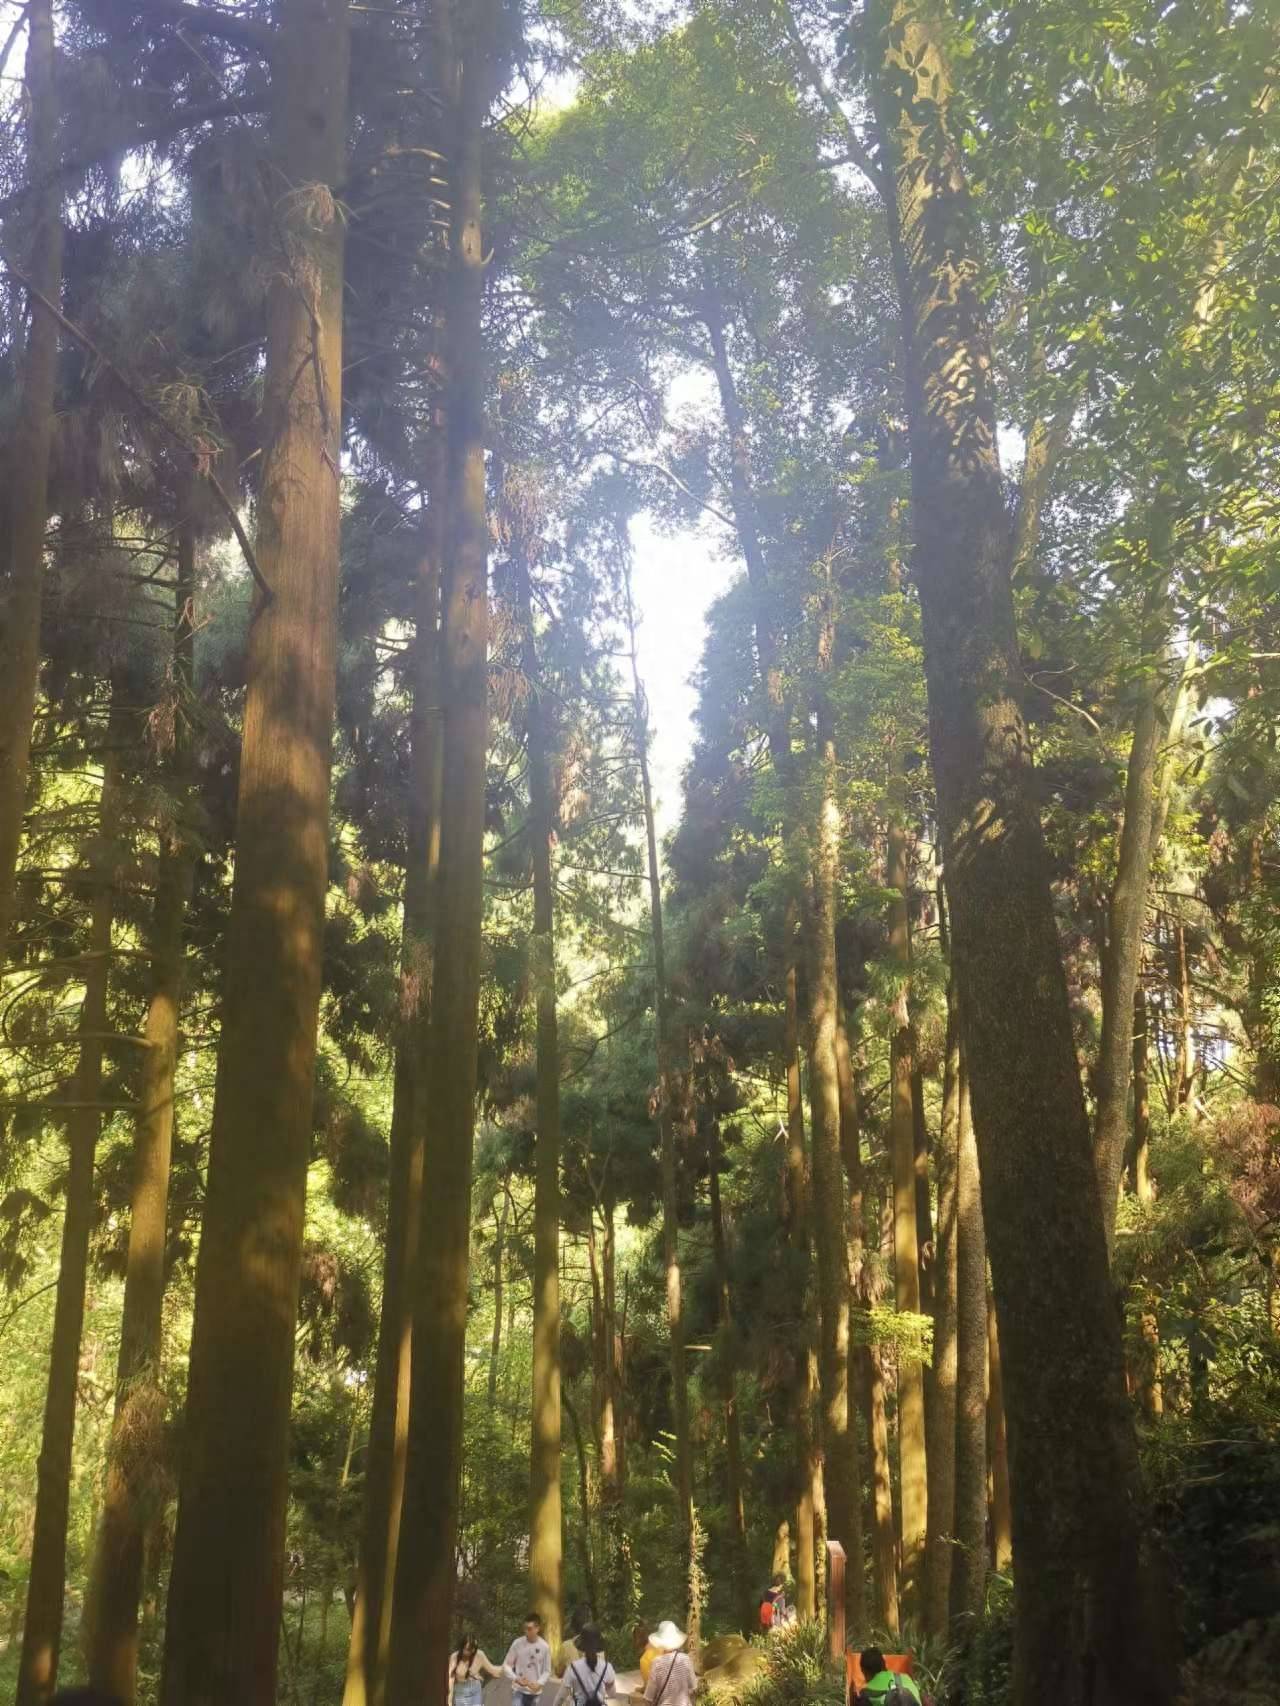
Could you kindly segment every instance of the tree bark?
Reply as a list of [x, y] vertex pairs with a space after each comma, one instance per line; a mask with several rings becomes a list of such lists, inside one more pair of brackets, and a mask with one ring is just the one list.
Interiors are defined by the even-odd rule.
[[1154, 1195], [1150, 1171], [1150, 1111], [1149, 1024], [1146, 994], [1139, 975], [1134, 992], [1133, 1006], [1132, 1077], [1134, 1102], [1132, 1168], [1133, 1188], [1140, 1202], [1150, 1204]]
[[[962, 1079], [959, 1019], [953, 984], [949, 983], [947, 1030], [940, 1140], [936, 1154], [938, 1209], [935, 1263], [933, 1357], [927, 1380], [927, 1501], [928, 1535], [926, 1561], [925, 1628], [933, 1636], [945, 1634], [950, 1622], [956, 1534], [958, 1327], [958, 1205], [961, 1146]], [[982, 1297], [983, 1371], [985, 1377], [985, 1266]]]
[[732, 1352], [732, 1313], [728, 1266], [719, 1178], [721, 1151], [718, 1138], [712, 1152], [709, 1174], [709, 1192], [713, 1258], [717, 1290], [717, 1310], [722, 1339], [719, 1362], [725, 1435], [727, 1501], [729, 1517], [729, 1558], [734, 1599], [742, 1633], [751, 1634], [753, 1621], [753, 1598], [749, 1579], [740, 1421], [738, 1407], [736, 1373]]
[[503, 1264], [505, 1260], [507, 1226], [511, 1203], [509, 1187], [504, 1179], [503, 1205], [501, 1213], [496, 1219], [493, 1260], [494, 1268], [494, 1320], [491, 1338], [488, 1377], [488, 1396], [491, 1406], [496, 1402], [502, 1334], [504, 1281]]
[[555, 833], [546, 688], [539, 669], [534, 631], [527, 543], [513, 527], [511, 542], [527, 698], [527, 747], [533, 898], [533, 933], [530, 953], [536, 1004], [536, 1118], [533, 1311], [533, 1403], [531, 1423], [530, 1532], [529, 1566], [532, 1605], [542, 1618], [544, 1635], [555, 1653], [560, 1643], [563, 1590], [561, 1484], [559, 1227], [560, 1223], [560, 1070], [556, 1011], [554, 889], [551, 856]]
[[[1140, 1478], [1101, 1211], [1019, 693], [1021, 677], [1010, 580], [1010, 536], [1002, 488], [978, 227], [952, 125], [945, 0], [878, 0], [870, 55], [904, 343], [904, 379], [911, 452], [915, 574], [921, 600], [933, 765], [952, 913], [954, 956], [981, 1164], [983, 1202], [1000, 1324], [1011, 1437], [1016, 1552], [1014, 1702], [1076, 1706], [1092, 1683], [1094, 1703], [1165, 1701], [1173, 1694], [1173, 1645], [1158, 1631], [1140, 1549]], [[1085, 1603], [1088, 1619], [1080, 1640], [1064, 1639], [1064, 1615]]]
[[[902, 981], [891, 1048], [890, 1140], [894, 1186], [894, 1264], [896, 1308], [900, 1314], [920, 1315], [919, 1213], [913, 1087], [915, 1044], [908, 1008], [911, 949], [908, 904], [907, 838], [903, 825], [895, 820], [889, 828], [885, 884], [897, 895], [891, 903], [889, 928], [890, 952]], [[898, 1353], [898, 1425], [901, 1501], [901, 1578], [902, 1616], [911, 1624], [924, 1613], [928, 1489], [923, 1364], [900, 1343]]]
[[1122, 828], [1119, 841], [1117, 871], [1109, 901], [1106, 952], [1102, 956], [1101, 1031], [1097, 1069], [1097, 1101], [1094, 1129], [1094, 1159], [1109, 1251], [1114, 1246], [1115, 1222], [1125, 1150], [1129, 1134], [1128, 1105], [1133, 1045], [1132, 1020], [1139, 975], [1151, 864], [1155, 849], [1153, 837], [1159, 751], [1165, 727], [1160, 710], [1158, 681], [1146, 684], [1136, 709], [1128, 763]]
[[619, 1411], [620, 1391], [618, 1334], [616, 1300], [616, 1245], [615, 1206], [611, 1195], [606, 1191], [602, 1205], [602, 1319], [604, 1341], [604, 1369], [601, 1422], [601, 1479], [606, 1506], [618, 1503], [622, 1496], [624, 1469]]
[[992, 1538], [992, 1554], [995, 1568], [1002, 1573], [1010, 1571], [1013, 1560], [1013, 1528], [1006, 1417], [997, 1319], [993, 1294], [988, 1289], [987, 1300], [988, 1373], [987, 1400], [987, 1449], [990, 1466], [990, 1523]]
[[967, 1078], [962, 1051], [956, 1188], [957, 1278], [957, 1347], [955, 1511], [956, 1545], [951, 1607], [953, 1619], [971, 1622], [982, 1614], [987, 1570], [987, 1381], [988, 1373], [987, 1264], [978, 1161]]
[[[8, 495], [8, 551], [0, 586], [0, 810], [0, 964], [5, 960], [15, 904], [15, 877], [23, 829], [32, 732], [39, 683], [41, 607], [59, 331], [56, 321], [31, 298], [30, 321], [20, 372], [18, 410], [10, 446], [20, 453], [21, 478], [11, 481]], [[56, 304], [61, 293], [63, 240], [53, 0], [29, 0], [26, 88], [27, 183], [33, 186], [31, 240], [27, 264], [30, 281], [47, 300]]]
[[290, 1404], [309, 1148], [328, 855], [328, 813], [336, 650], [344, 228], [334, 197], [345, 176], [349, 16], [341, 0], [282, 0], [272, 126], [278, 250], [269, 298], [257, 556], [271, 595], [260, 595], [251, 624], [232, 903], [207, 1191], [198, 1262], [183, 1455], [161, 1691], [164, 1706], [274, 1706], [283, 1580]]
[[467, 11], [437, 0], [435, 35], [452, 193], [442, 346], [447, 362], [445, 421], [447, 456], [442, 593], [441, 708], [441, 828], [436, 900], [435, 969], [423, 1097], [415, 1099], [415, 1120], [424, 1148], [424, 1181], [433, 1205], [431, 1237], [420, 1240], [414, 1292], [412, 1378], [404, 1502], [394, 1588], [388, 1675], [392, 1700], [441, 1701], [452, 1633], [462, 1450], [463, 1395], [483, 904], [483, 852], [488, 734], [488, 535], [485, 468], [483, 302], [484, 281], [482, 140], [493, 91], [493, 0], [482, 0]]
[[48, 1378], [38, 1459], [31, 1556], [16, 1698], [17, 1706], [43, 1706], [56, 1687], [64, 1609], [68, 1519], [90, 1235], [95, 1211], [94, 1164], [101, 1123], [103, 1045], [108, 1028], [108, 991], [112, 944], [122, 754], [131, 726], [120, 684], [113, 681], [100, 802], [100, 848], [94, 874], [82, 1003], [78, 1026], [79, 1049], [68, 1115], [69, 1161]]
[[[818, 1616], [816, 1564], [816, 1524], [823, 1469], [821, 1443], [817, 1427], [818, 1384], [816, 1342], [811, 1323], [811, 1194], [799, 1062], [798, 976], [795, 949], [788, 947], [785, 972], [784, 1048], [786, 1053], [788, 1236], [800, 1262], [800, 1320], [797, 1327], [799, 1369], [796, 1427], [800, 1489], [795, 1515], [797, 1615], [804, 1621]], [[788, 909], [788, 944], [795, 934], [794, 912]]]
[[436, 899], [441, 833], [440, 579], [446, 503], [443, 428], [434, 422], [428, 448], [428, 507], [417, 579], [410, 729], [410, 759], [398, 1025], [390, 1138], [390, 1182], [382, 1300], [366, 1462], [360, 1551], [343, 1698], [344, 1706], [384, 1706], [387, 1693], [393, 1598], [405, 1485], [412, 1383], [413, 1313], [423, 1194], [425, 1122], [416, 1109], [423, 1092], [423, 1066], [430, 1040]]
[[[156, 1518], [155, 1466], [163, 1448], [165, 1400], [160, 1381], [167, 1217], [184, 967], [184, 926], [196, 861], [188, 824], [161, 826], [151, 929], [151, 983], [134, 1144], [130, 1224], [112, 1436], [90, 1598], [94, 1608], [88, 1653], [90, 1683], [130, 1706], [136, 1695], [139, 1614], [148, 1527]], [[194, 644], [195, 527], [189, 517], [181, 523], [178, 540], [173, 676], [176, 699], [173, 746], [166, 770], [181, 810], [189, 788], [188, 759]]]
[[639, 674], [629, 567], [626, 571], [626, 597], [637, 753], [641, 782], [646, 847], [654, 973], [655, 1038], [658, 1069], [657, 1109], [659, 1124], [666, 1307], [672, 1387], [673, 1430], [675, 1435], [677, 1513], [687, 1574], [687, 1631], [695, 1648], [699, 1636], [700, 1604], [696, 1530], [694, 1517], [685, 1331], [678, 1229], [677, 1162], [674, 1120], [674, 1065], [665, 958], [660, 869], [648, 755], [649, 732], [647, 702]]

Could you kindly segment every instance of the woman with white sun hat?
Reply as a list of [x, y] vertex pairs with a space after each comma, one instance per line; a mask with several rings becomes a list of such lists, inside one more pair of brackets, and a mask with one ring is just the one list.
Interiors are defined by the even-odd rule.
[[684, 1649], [688, 1637], [670, 1620], [665, 1620], [649, 1636], [650, 1645], [657, 1649], [659, 1655], [653, 1662], [644, 1691], [644, 1700], [651, 1706], [690, 1706], [699, 1685], [699, 1679], [690, 1658]]

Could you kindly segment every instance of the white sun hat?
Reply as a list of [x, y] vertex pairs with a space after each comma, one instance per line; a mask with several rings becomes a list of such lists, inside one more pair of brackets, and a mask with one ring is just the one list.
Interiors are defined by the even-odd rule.
[[685, 1645], [687, 1637], [672, 1620], [663, 1620], [649, 1637], [650, 1644], [663, 1652], [675, 1652]]

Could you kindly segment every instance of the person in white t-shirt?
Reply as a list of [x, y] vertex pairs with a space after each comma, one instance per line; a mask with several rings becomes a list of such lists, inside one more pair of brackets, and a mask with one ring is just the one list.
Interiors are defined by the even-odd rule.
[[541, 1617], [531, 1610], [525, 1621], [523, 1634], [511, 1643], [502, 1669], [513, 1684], [514, 1706], [534, 1706], [551, 1674], [551, 1655], [549, 1646], [541, 1633]]
[[603, 1650], [602, 1638], [598, 1629], [589, 1624], [578, 1633], [576, 1640], [581, 1656], [573, 1660], [566, 1669], [553, 1705], [560, 1706], [567, 1694], [575, 1706], [602, 1706], [616, 1691], [616, 1675]]

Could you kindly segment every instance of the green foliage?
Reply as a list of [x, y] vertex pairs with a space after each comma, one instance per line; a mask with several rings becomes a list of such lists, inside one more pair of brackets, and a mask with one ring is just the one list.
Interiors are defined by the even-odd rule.
[[764, 1658], [763, 1668], [743, 1682], [726, 1684], [711, 1697], [725, 1706], [844, 1706], [846, 1687], [843, 1668], [829, 1660], [827, 1632], [818, 1620], [787, 1625], [757, 1641]]

